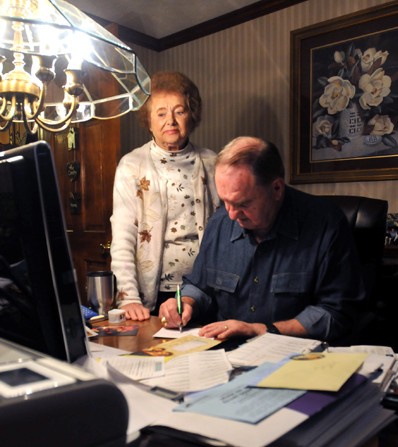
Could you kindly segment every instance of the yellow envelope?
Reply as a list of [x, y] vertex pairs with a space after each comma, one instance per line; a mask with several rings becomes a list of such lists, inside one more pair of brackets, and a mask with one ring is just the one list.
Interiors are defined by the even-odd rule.
[[294, 357], [270, 375], [260, 381], [257, 385], [258, 387], [281, 388], [307, 390], [338, 391], [341, 387], [361, 366], [368, 355], [367, 353], [313, 353], [298, 355]]

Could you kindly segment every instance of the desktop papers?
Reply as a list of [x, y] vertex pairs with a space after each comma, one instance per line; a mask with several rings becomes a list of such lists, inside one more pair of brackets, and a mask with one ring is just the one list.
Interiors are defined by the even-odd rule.
[[134, 355], [117, 355], [104, 359], [104, 363], [123, 375], [132, 380], [136, 380], [143, 384], [152, 388], [160, 387], [175, 392], [182, 393], [203, 390], [228, 382], [230, 377], [230, 373], [232, 366], [228, 360], [224, 350], [217, 350], [215, 351], [203, 351], [176, 357], [168, 360], [164, 356], [157, 357]]
[[272, 374], [261, 380], [257, 385], [261, 387], [282, 388], [309, 390], [332, 391], [338, 391], [342, 386], [361, 366], [368, 355], [365, 353], [332, 353], [325, 352], [321, 353], [312, 353], [294, 356]]
[[107, 363], [116, 370], [133, 380], [140, 380], [150, 378], [164, 376], [164, 357], [133, 357], [119, 356], [107, 359]]
[[391, 347], [383, 346], [361, 345], [356, 345], [349, 347], [332, 347], [328, 349], [328, 352], [365, 352], [369, 354], [361, 368], [358, 372], [368, 377], [372, 377], [372, 382], [378, 384], [383, 391], [387, 391], [388, 388], [396, 373], [397, 367], [398, 367], [395, 354]]
[[300, 353], [312, 351], [320, 346], [321, 342], [317, 340], [300, 338], [269, 333], [266, 333], [249, 341], [238, 348], [228, 353], [228, 357], [232, 365], [236, 367], [243, 366], [257, 366], [265, 362], [278, 362], [286, 357], [296, 353]]
[[[395, 417], [393, 413], [384, 410], [380, 404], [382, 393], [378, 386], [367, 380], [362, 376], [355, 374], [338, 393], [309, 392], [304, 397], [322, 395], [326, 398], [330, 399], [329, 404], [324, 406], [322, 410], [315, 414], [302, 424], [287, 433], [277, 441], [276, 445], [286, 445], [300, 447], [356, 447], [362, 445], [371, 436], [375, 434]], [[292, 409], [296, 407], [295, 402], [288, 407]]]
[[153, 335], [153, 338], [157, 338], [174, 339], [181, 338], [185, 336], [190, 335], [198, 336], [200, 328], [188, 328], [184, 327], [180, 333], [179, 328], [172, 329], [168, 329], [163, 327], [160, 330]]
[[215, 351], [205, 351], [177, 357], [169, 361], [165, 364], [164, 375], [161, 377], [157, 377], [140, 381], [144, 384], [155, 388], [156, 386], [177, 392], [189, 392], [203, 390], [225, 383], [229, 382], [229, 373], [233, 368], [228, 360], [224, 350], [217, 350]]
[[176, 408], [177, 411], [191, 412], [254, 424], [255, 424], [304, 394], [304, 391], [290, 390], [278, 390], [270, 389], [250, 388], [250, 386], [256, 384], [260, 378], [272, 373], [280, 365], [270, 364], [263, 364], [255, 369], [240, 375], [226, 384], [206, 392], [201, 392], [185, 398], [185, 403]]
[[137, 356], [147, 355], [152, 356], [163, 356], [167, 361], [177, 356], [184, 355], [207, 350], [221, 343], [221, 341], [192, 335], [188, 335], [156, 345], [138, 352], [134, 352], [130, 355]]

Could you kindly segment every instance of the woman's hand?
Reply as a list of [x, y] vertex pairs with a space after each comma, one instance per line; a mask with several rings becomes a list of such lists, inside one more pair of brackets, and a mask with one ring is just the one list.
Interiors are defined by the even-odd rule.
[[150, 318], [150, 311], [141, 304], [137, 303], [132, 303], [125, 305], [120, 308], [126, 311], [126, 319], [129, 319], [138, 321], [142, 321], [146, 320]]
[[251, 337], [263, 334], [266, 332], [266, 325], [259, 323], [247, 323], [243, 321], [237, 320], [227, 320], [211, 323], [201, 328], [199, 332], [199, 336], [210, 338], [215, 338], [219, 340], [225, 340], [229, 338], [237, 336], [246, 337]]
[[162, 303], [159, 309], [159, 317], [161, 320], [164, 327], [169, 328], [175, 328], [179, 327], [181, 323], [185, 327], [192, 318], [194, 301], [192, 298], [185, 296], [181, 297], [182, 305], [182, 316], [178, 315], [177, 305], [177, 301], [175, 298], [171, 298]]

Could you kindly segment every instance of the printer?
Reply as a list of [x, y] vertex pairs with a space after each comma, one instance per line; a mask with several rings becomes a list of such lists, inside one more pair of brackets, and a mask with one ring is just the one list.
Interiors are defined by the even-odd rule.
[[126, 435], [128, 423], [128, 405], [122, 393], [112, 382], [94, 376], [81, 368], [45, 355], [0, 338], [0, 421], [1, 445], [7, 447], [28, 445], [32, 446], [83, 447], [87, 446], [104, 447], [116, 447], [126, 445]]

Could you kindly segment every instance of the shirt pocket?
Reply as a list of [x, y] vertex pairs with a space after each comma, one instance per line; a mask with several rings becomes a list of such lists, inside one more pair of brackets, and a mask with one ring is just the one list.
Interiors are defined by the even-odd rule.
[[272, 276], [271, 288], [271, 292], [275, 295], [286, 295], [290, 296], [299, 295], [307, 295], [310, 291], [311, 275], [305, 272], [296, 272], [294, 273], [279, 273]]
[[236, 291], [239, 281], [239, 276], [233, 273], [207, 268], [207, 280], [208, 286], [213, 288], [216, 290], [224, 292], [233, 293]]

